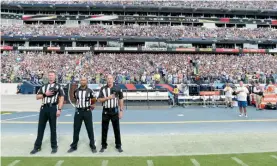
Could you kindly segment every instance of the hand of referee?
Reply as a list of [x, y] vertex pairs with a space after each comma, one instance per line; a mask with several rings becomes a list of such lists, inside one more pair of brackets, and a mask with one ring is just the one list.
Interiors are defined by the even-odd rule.
[[53, 92], [48, 90], [49, 91], [46, 91], [45, 95], [48, 96], [52, 96], [53, 94]]
[[123, 116], [123, 111], [119, 111], [118, 117], [119, 117], [120, 120]]
[[56, 116], [59, 117], [61, 113], [61, 111], [59, 110], [57, 110]]
[[91, 111], [93, 111], [95, 109], [96, 105], [97, 104], [95, 104], [91, 105], [91, 109], [90, 107]]
[[109, 96], [108, 95], [108, 99], [114, 99], [115, 97], [115, 95], [113, 94]]

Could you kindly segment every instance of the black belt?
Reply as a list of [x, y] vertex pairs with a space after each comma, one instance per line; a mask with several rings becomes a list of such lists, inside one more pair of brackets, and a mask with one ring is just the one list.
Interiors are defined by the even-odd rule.
[[84, 111], [90, 111], [90, 107], [86, 107], [88, 108], [76, 108], [77, 110]]
[[52, 103], [54, 104], [50, 103], [45, 104], [41, 105], [45, 107], [50, 107], [57, 106], [57, 103]]
[[111, 108], [107, 108], [103, 107], [103, 111], [105, 114], [109, 112], [110, 113], [115, 113], [119, 111], [118, 108], [118, 107]]
[[103, 107], [103, 110], [113, 110], [117, 108], [118, 107], [108, 108]]

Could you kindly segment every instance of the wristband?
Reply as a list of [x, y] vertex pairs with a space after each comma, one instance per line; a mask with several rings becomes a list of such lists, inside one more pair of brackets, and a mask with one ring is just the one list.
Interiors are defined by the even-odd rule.
[[57, 109], [60, 111], [61, 111], [61, 109]]
[[46, 97], [46, 94], [43, 94], [43, 97]]

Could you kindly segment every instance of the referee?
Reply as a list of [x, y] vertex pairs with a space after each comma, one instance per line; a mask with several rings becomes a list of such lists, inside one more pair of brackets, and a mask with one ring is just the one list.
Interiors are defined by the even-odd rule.
[[[107, 137], [109, 124], [110, 120], [111, 120], [113, 127], [115, 138], [115, 143], [116, 147], [115, 147], [118, 151], [119, 152], [123, 152], [121, 145], [120, 126], [119, 121], [123, 116], [123, 94], [121, 89], [113, 84], [114, 80], [113, 76], [108, 74], [107, 79], [107, 85], [103, 86], [100, 90], [98, 100], [98, 102], [101, 102], [103, 106], [102, 121], [102, 141], [101, 143], [102, 147], [100, 151], [101, 153], [104, 152], [108, 145], [107, 142]], [[119, 105], [119, 110], [118, 108]]]
[[74, 126], [73, 141], [71, 145], [70, 144], [71, 148], [67, 152], [70, 153], [76, 150], [77, 150], [77, 146], [79, 139], [79, 135], [82, 124], [83, 120], [84, 121], [90, 141], [90, 147], [93, 153], [97, 153], [94, 138], [93, 124], [92, 117], [92, 111], [95, 107], [95, 102], [93, 103], [95, 100], [94, 91], [88, 88], [87, 85], [87, 79], [83, 77], [82, 77], [80, 81], [81, 85], [79, 88], [74, 91], [74, 97], [76, 100], [76, 110], [74, 118]]
[[54, 71], [49, 71], [48, 75], [49, 83], [46, 84], [41, 87], [38, 92], [36, 96], [37, 101], [38, 100], [42, 99], [42, 105], [40, 109], [38, 127], [37, 138], [34, 145], [34, 149], [29, 153], [34, 154], [41, 150], [41, 147], [45, 129], [47, 121], [49, 121], [50, 128], [51, 134], [51, 142], [52, 154], [57, 152], [58, 147], [57, 144], [57, 140], [56, 125], [57, 119], [60, 115], [64, 100], [64, 93], [63, 89], [61, 85], [55, 82], [56, 75]]

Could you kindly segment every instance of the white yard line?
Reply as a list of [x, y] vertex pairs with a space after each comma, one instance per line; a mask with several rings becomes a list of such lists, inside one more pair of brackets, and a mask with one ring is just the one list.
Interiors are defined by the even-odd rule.
[[2, 114], [1, 115], [1, 116], [5, 115], [9, 115], [13, 113], [4, 113]]
[[[30, 117], [38, 116], [40, 114], [31, 114], [33, 115], [21, 116], [23, 117], [18, 117], [7, 119], [3, 119], [0, 121], [7, 121], [11, 120], [22, 119]], [[65, 112], [71, 109], [64, 109], [63, 112]]]
[[240, 165], [243, 166], [249, 166], [246, 164], [241, 160], [235, 157], [230, 157]]
[[54, 165], [57, 166], [61, 166], [64, 162], [64, 160], [60, 160]]
[[31, 115], [19, 117], [7, 119], [2, 119], [2, 121], [6, 121], [11, 120], [21, 119], [31, 117], [38, 116], [40, 114], [35, 114]]
[[147, 166], [154, 166], [154, 164], [152, 160], [147, 160]]
[[108, 166], [108, 160], [103, 160], [101, 166]]
[[271, 155], [271, 157], [276, 159], [277, 161], [277, 156], [275, 155]]
[[200, 166], [200, 163], [195, 159], [190, 159], [194, 166]]
[[19, 164], [20, 160], [16, 160], [14, 161], [7, 166], [15, 166], [18, 162]]

